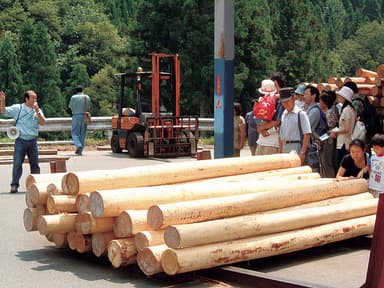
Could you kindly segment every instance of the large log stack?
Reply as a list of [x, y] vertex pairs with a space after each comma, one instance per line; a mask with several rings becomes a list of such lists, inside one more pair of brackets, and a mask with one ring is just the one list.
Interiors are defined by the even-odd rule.
[[27, 180], [26, 207], [23, 218], [26, 231], [37, 231], [58, 247], [67, 247], [80, 253], [92, 253], [99, 257], [107, 257], [114, 268], [137, 263], [145, 275], [149, 276], [162, 272], [172, 275], [241, 261], [291, 252], [349, 238], [373, 233], [377, 202], [368, 191], [367, 180], [355, 179], [340, 181], [333, 179], [322, 179], [308, 167], [301, 167], [298, 154], [277, 154], [265, 156], [256, 156], [167, 164], [118, 170], [105, 170], [60, 174], [31, 175]]
[[330, 77], [327, 83], [321, 83], [316, 85], [319, 90], [321, 91], [325, 89], [332, 90], [337, 90], [341, 88], [347, 81], [351, 81], [357, 84], [359, 91], [358, 93], [366, 96], [369, 100], [376, 108], [380, 116], [384, 119], [384, 88], [383, 90], [384, 82], [384, 64], [380, 64], [382, 65], [377, 66], [376, 71], [373, 71], [366, 69], [361, 68], [356, 70], [355, 76], [334, 77]]

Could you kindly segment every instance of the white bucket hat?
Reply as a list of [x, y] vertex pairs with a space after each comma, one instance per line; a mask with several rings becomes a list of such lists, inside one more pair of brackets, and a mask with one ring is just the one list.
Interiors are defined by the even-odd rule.
[[352, 89], [346, 86], [344, 86], [335, 94], [339, 95], [345, 99], [349, 102], [352, 103], [352, 97], [354, 93]]
[[262, 87], [257, 90], [262, 94], [273, 94], [277, 92], [277, 90], [273, 81], [269, 79], [265, 79], [267, 80], [263, 80], [261, 86]]

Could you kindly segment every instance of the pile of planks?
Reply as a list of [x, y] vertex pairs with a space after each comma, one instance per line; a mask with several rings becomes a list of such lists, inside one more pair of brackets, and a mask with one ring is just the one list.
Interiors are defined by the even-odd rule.
[[367, 192], [368, 186], [365, 179], [338, 181], [334, 179], [322, 179], [307, 166], [300, 166], [300, 160], [297, 154], [282, 154], [173, 163], [116, 170], [101, 170], [50, 174], [28, 175], [26, 182], [26, 208], [23, 216], [25, 231], [37, 231], [58, 247], [68, 247], [81, 253], [94, 253], [97, 257], [106, 256], [115, 268], [136, 263], [147, 276], [163, 272], [171, 275], [295, 251], [372, 233], [374, 226], [377, 201]]
[[361, 68], [356, 70], [355, 76], [334, 77], [330, 77], [327, 81], [327, 83], [311, 84], [318, 88], [321, 91], [325, 89], [330, 90], [337, 90], [341, 88], [346, 82], [351, 81], [356, 83], [359, 90], [359, 92], [357, 93], [367, 96], [370, 102], [376, 107], [384, 107], [384, 91], [383, 87], [384, 83], [384, 64], [380, 64], [382, 65], [377, 66], [376, 71], [373, 71], [366, 69]]

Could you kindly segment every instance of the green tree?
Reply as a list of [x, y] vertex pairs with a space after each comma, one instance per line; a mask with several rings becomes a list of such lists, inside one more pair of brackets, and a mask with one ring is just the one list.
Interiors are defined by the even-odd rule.
[[6, 99], [7, 105], [12, 105], [10, 104], [16, 103], [22, 100], [22, 77], [14, 45], [13, 44], [13, 40], [9, 32], [3, 36], [0, 42], [0, 77], [1, 89], [6, 93], [7, 97]]

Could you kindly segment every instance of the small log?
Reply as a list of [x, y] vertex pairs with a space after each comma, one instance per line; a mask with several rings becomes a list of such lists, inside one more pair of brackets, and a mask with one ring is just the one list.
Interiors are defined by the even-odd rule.
[[147, 222], [152, 229], [160, 229], [172, 224], [184, 224], [242, 215], [259, 212], [312, 202], [334, 197], [351, 195], [368, 191], [367, 182], [365, 179], [352, 179], [347, 181], [319, 182], [317, 186], [313, 183], [301, 187], [297, 186], [278, 190], [263, 192], [199, 200], [180, 202], [168, 204], [154, 205], [148, 209]]
[[63, 178], [63, 191], [68, 194], [89, 193], [96, 190], [102, 190], [160, 185], [177, 183], [210, 178], [255, 172], [265, 171], [273, 169], [277, 169], [293, 167], [297, 167], [301, 165], [298, 155], [294, 153], [282, 153], [279, 154], [243, 157], [239, 158], [238, 157], [215, 159], [211, 161], [186, 162], [168, 163], [162, 165], [161, 169], [155, 166], [131, 167], [124, 169], [110, 170], [83, 171], [75, 173], [69, 172]]
[[76, 219], [77, 214], [56, 214], [54, 215], [42, 215], [38, 216], [37, 223], [37, 228], [41, 235], [45, 235], [49, 233], [57, 233], [55, 232], [64, 233], [74, 231], [75, 217]]
[[45, 235], [46, 239], [50, 242], [53, 243], [54, 238], [54, 234], [56, 233], [49, 233]]
[[72, 231], [67, 234], [67, 237], [68, 245], [70, 249], [75, 250], [80, 253], [92, 252], [92, 242], [91, 235], [86, 235], [76, 232]]
[[31, 195], [28, 191], [25, 194], [25, 203], [28, 208], [34, 208], [37, 206], [32, 202]]
[[26, 193], [29, 193], [30, 200], [34, 205], [41, 204], [46, 204], [48, 195], [47, 188], [48, 184], [46, 183], [32, 183], [27, 189]]
[[143, 272], [145, 275], [150, 276], [163, 272], [163, 270], [161, 264], [161, 260], [163, 252], [169, 248], [167, 246], [163, 244], [164, 245], [160, 245], [147, 247], [140, 251], [138, 251], [137, 258], [137, 263], [139, 267]]
[[72, 195], [48, 195], [47, 200], [47, 210], [49, 214], [66, 213], [73, 213], [77, 212], [76, 201], [76, 196]]
[[[357, 84], [373, 84], [370, 77], [346, 77], [343, 82], [342, 84], [344, 84], [348, 82], [353, 82]], [[372, 78], [372, 79], [376, 79], [374, 78]]]
[[378, 93], [377, 86], [376, 86], [373, 84], [357, 84], [358, 89], [358, 93], [364, 95], [376, 95], [373, 93]]
[[172, 275], [234, 263], [278, 255], [324, 245], [330, 243], [373, 233], [375, 219], [375, 215], [342, 221], [324, 225], [267, 235], [233, 241], [210, 244], [201, 246], [181, 249], [172, 249], [170, 248], [163, 252], [161, 262], [164, 272], [169, 275]]
[[378, 76], [377, 72], [366, 69], [360, 68], [361, 69], [357, 69], [355, 74], [356, 74], [357, 77], [378, 77]]
[[53, 237], [52, 241], [58, 249], [59, 248], [66, 248], [68, 247], [67, 234], [68, 233], [51, 233], [53, 234], [52, 237]]
[[366, 201], [344, 203], [326, 206], [301, 209], [296, 209], [289, 211], [264, 214], [253, 214], [242, 216], [189, 224], [169, 226], [165, 229], [164, 236], [165, 243], [171, 248], [182, 248], [198, 246], [219, 242], [223, 242], [240, 239], [298, 229], [330, 223], [375, 214], [377, 209], [377, 199], [364, 200]]
[[114, 268], [118, 268], [124, 266], [136, 263], [136, 258], [137, 252], [134, 241], [133, 237], [129, 238], [111, 240], [108, 245], [108, 258]]
[[40, 215], [44, 215], [46, 212], [46, 210], [44, 206], [42, 205], [37, 206], [39, 207], [33, 208], [27, 208], [24, 210], [23, 217], [23, 221], [25, 230], [29, 232], [32, 231], [37, 231], [37, 219]]
[[92, 252], [93, 252], [95, 256], [99, 257], [107, 254], [107, 249], [109, 242], [116, 238], [116, 237], [113, 232], [106, 232], [104, 233], [96, 233], [92, 234]]
[[120, 238], [132, 236], [142, 230], [147, 230], [151, 229], [147, 223], [147, 210], [125, 210], [117, 217], [113, 226], [113, 231], [116, 236]]
[[75, 222], [75, 231], [82, 234], [89, 234], [96, 233], [111, 232], [113, 229], [114, 218], [110, 217], [101, 218], [97, 218], [93, 217], [90, 213], [86, 213], [82, 214], [78, 214], [76, 217]]
[[135, 234], [135, 244], [138, 251], [140, 251], [147, 247], [152, 246], [164, 244], [164, 230], [158, 230], [154, 231], [152, 230], [148, 230], [146, 231], [141, 231]]
[[78, 213], [81, 214], [87, 213], [90, 211], [89, 208], [89, 197], [90, 193], [86, 193], [84, 194], [77, 194], [76, 197], [76, 205]]

